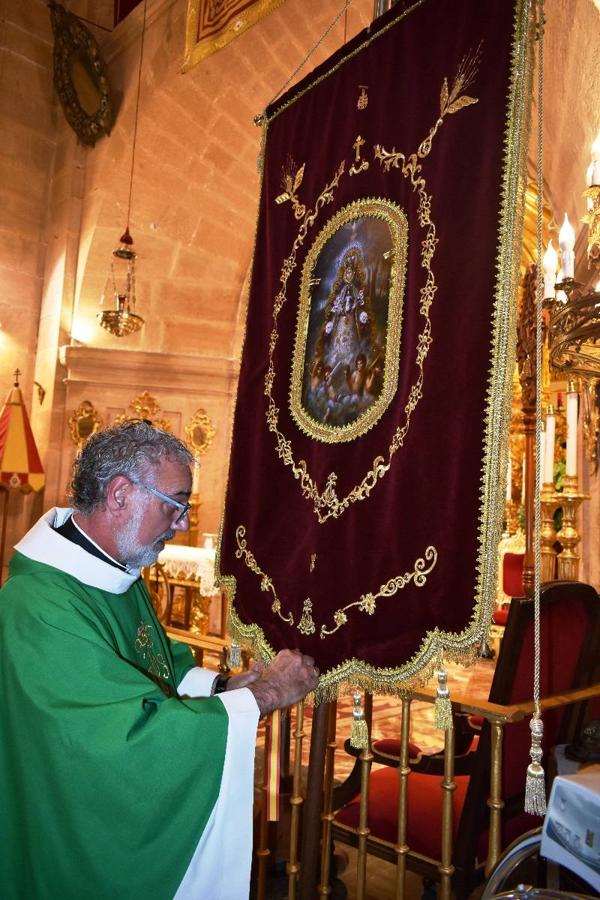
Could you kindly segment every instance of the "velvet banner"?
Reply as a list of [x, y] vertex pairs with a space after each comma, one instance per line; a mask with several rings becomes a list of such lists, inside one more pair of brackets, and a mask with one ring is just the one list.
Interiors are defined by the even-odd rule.
[[203, 59], [222, 48], [282, 3], [284, 0], [188, 0], [186, 23], [186, 43], [183, 70], [187, 70]]
[[529, 0], [423, 0], [386, 14], [267, 110], [263, 184], [218, 565], [230, 597], [232, 634], [265, 656], [287, 646], [313, 654], [322, 673], [320, 696], [333, 696], [343, 681], [380, 691], [400, 691], [427, 678], [442, 653], [461, 660], [473, 656], [488, 630], [494, 603], [497, 549], [503, 508], [507, 428], [514, 355], [515, 312], [530, 77]]

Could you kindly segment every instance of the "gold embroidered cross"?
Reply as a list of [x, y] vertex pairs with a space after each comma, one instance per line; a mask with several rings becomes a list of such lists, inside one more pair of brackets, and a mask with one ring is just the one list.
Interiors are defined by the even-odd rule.
[[355, 162], [349, 170], [349, 175], [356, 175], [369, 168], [369, 163], [365, 160], [361, 160], [361, 147], [365, 144], [365, 140], [359, 135], [358, 135], [353, 145], [355, 152]]

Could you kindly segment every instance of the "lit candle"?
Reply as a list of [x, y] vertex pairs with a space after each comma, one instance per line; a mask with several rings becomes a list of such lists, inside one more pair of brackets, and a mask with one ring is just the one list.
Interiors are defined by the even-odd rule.
[[195, 459], [194, 464], [193, 471], [192, 494], [195, 495], [199, 494], [200, 484], [200, 463], [198, 459]]
[[567, 437], [566, 462], [566, 469], [565, 473], [567, 477], [574, 477], [577, 473], [577, 428], [578, 406], [578, 394], [573, 382], [569, 382], [566, 399]]
[[550, 406], [546, 417], [545, 441], [544, 464], [544, 471], [543, 480], [545, 484], [553, 485], [554, 481], [554, 454], [555, 432], [555, 417], [552, 406]]
[[508, 455], [507, 467], [506, 490], [506, 501], [510, 502], [512, 498], [512, 466], [511, 462], [510, 451]]
[[565, 279], [574, 277], [574, 256], [575, 234], [574, 230], [569, 221], [567, 213], [565, 213], [564, 221], [559, 233], [559, 243], [561, 251], [561, 256], [563, 275]]
[[592, 161], [589, 185], [600, 185], [600, 133], [599, 133], [591, 148], [591, 155]]
[[544, 288], [544, 298], [550, 299], [555, 297], [555, 291], [556, 277], [558, 266], [558, 256], [557, 252], [553, 246], [551, 239], [543, 258]]

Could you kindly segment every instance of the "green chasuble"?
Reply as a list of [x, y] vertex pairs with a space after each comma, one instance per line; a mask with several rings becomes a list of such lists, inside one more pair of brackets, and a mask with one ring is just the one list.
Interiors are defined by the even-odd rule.
[[[181, 883], [220, 793], [228, 730], [228, 711], [218, 697], [180, 699], [176, 687], [194, 664], [188, 648], [169, 642], [155, 615], [143, 582], [132, 577], [130, 586], [119, 594], [87, 584], [65, 571], [17, 552], [10, 564], [10, 578], [0, 594], [0, 894], [3, 900], [114, 898], [172, 899]], [[212, 896], [209, 887], [196, 896]]]

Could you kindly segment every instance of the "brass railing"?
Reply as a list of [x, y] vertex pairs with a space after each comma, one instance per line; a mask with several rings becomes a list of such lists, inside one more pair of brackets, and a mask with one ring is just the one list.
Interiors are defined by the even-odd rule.
[[[304, 801], [301, 789], [301, 758], [305, 721], [304, 703], [296, 706], [293, 778], [289, 835], [288, 892], [289, 900], [313, 900], [314, 896], [325, 897], [332, 893], [329, 883], [333, 831], [346, 833], [348, 840], [358, 848], [356, 868], [356, 899], [365, 899], [368, 848], [376, 853], [371, 840], [368, 819], [368, 793], [373, 754], [369, 748], [360, 753], [360, 797], [358, 826], [354, 828], [334, 821], [333, 803], [336, 709], [331, 703], [327, 718], [327, 734], [320, 765], [324, 766], [323, 801], [320, 819], [312, 823], [312, 829], [320, 829], [321, 860], [320, 865], [320, 881], [315, 893], [303, 891], [300, 876], [302, 869], [300, 811]], [[409, 810], [408, 801], [408, 782], [411, 772], [409, 761], [410, 706], [414, 700], [433, 704], [436, 691], [424, 688], [402, 699], [402, 716], [399, 724], [400, 748], [398, 769], [399, 785], [397, 839], [395, 844], [376, 839], [388, 852], [379, 855], [396, 859], [395, 897], [399, 900], [406, 896], [406, 879], [409, 856], [418, 871], [420, 859], [423, 873], [427, 867], [437, 866], [439, 875], [439, 897], [443, 900], [452, 898], [453, 854], [453, 815], [452, 796], [456, 786], [454, 771], [454, 727], [446, 731], [443, 756], [441, 844], [441, 859], [436, 861], [420, 856], [409, 848], [407, 839]], [[468, 697], [455, 696], [452, 701], [453, 715], [478, 715], [488, 720], [491, 729], [488, 848], [485, 870], [486, 876], [493, 868], [501, 855], [501, 818], [504, 805], [502, 794], [502, 756], [504, 727], [532, 715], [533, 702], [525, 702], [506, 706], [485, 701], [472, 702]], [[554, 695], [542, 700], [542, 710], [546, 711], [600, 697], [600, 683], [587, 688]], [[261, 845], [258, 861], [257, 900], [266, 900], [266, 861], [265, 847]], [[303, 826], [302, 833], [311, 830]]]

